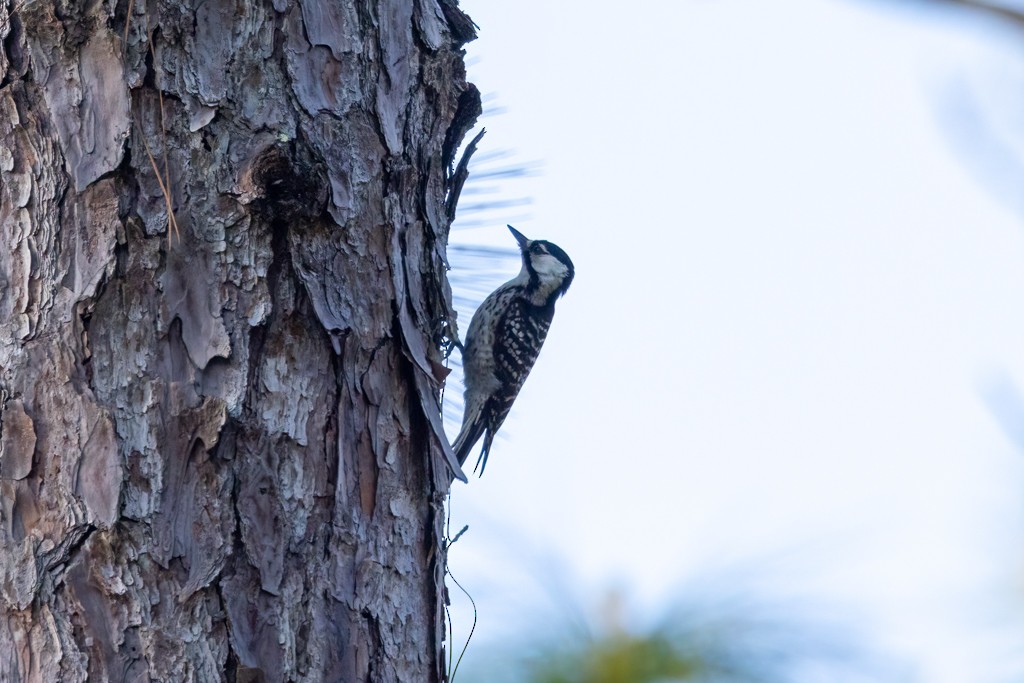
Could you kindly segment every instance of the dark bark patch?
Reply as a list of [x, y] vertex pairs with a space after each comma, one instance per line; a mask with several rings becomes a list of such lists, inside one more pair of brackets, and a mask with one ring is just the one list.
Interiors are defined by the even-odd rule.
[[[4, 87], [14, 80], [22, 78], [26, 72], [28, 66], [22, 21], [19, 15], [15, 14], [9, 18], [9, 23], [7, 29], [2, 38], [2, 50], [3, 56], [0, 60], [0, 88]], [[6, 3], [0, 12], [0, 16], [7, 16]]]
[[150, 508], [148, 501], [153, 495], [152, 478], [145, 470], [145, 465], [142, 454], [138, 450], [133, 450], [126, 459], [127, 471], [127, 477], [125, 489], [126, 501], [126, 516], [128, 516], [131, 510]]
[[266, 678], [261, 670], [244, 666], [237, 666], [233, 680], [236, 683], [266, 683]]
[[472, 19], [459, 8], [458, 4], [458, 0], [438, 0], [442, 11], [446, 18], [457, 47], [476, 39], [478, 26], [474, 23]]
[[442, 162], [447, 170], [453, 166], [456, 153], [466, 134], [475, 124], [482, 112], [482, 106], [480, 94], [476, 86], [470, 83], [462, 92], [459, 97], [455, 113], [446, 131], [445, 137], [442, 148]]
[[244, 193], [256, 199], [253, 203], [256, 210], [273, 224], [297, 227], [323, 214], [327, 199], [327, 182], [322, 164], [315, 161], [305, 146], [291, 142], [274, 144], [265, 148], [252, 158], [240, 184]]
[[476, 151], [477, 145], [482, 138], [486, 131], [482, 129], [470, 142], [465, 149], [457, 167], [448, 179], [446, 200], [445, 205], [446, 213], [449, 224], [454, 221], [462, 189], [469, 175], [469, 162]]

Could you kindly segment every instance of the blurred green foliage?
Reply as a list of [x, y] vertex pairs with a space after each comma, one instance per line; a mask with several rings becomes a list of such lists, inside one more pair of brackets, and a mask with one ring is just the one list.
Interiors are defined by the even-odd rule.
[[475, 661], [465, 673], [457, 672], [457, 683], [752, 683], [802, 683], [806, 681], [834, 683], [891, 683], [912, 680], [904, 667], [870, 652], [860, 636], [829, 616], [794, 605], [772, 607], [754, 599], [728, 598], [721, 594], [705, 594], [703, 599], [684, 601], [656, 626], [645, 628], [628, 628], [625, 602], [619, 593], [611, 592], [601, 602], [596, 617], [577, 625], [538, 616], [540, 624], [527, 638], [494, 646], [469, 646]]
[[632, 636], [625, 634], [616, 634], [593, 641], [581, 648], [548, 654], [535, 662], [528, 679], [535, 683], [659, 683], [678, 680], [692, 680], [706, 668], [699, 658], [680, 652], [673, 642], [659, 632], [648, 636]]

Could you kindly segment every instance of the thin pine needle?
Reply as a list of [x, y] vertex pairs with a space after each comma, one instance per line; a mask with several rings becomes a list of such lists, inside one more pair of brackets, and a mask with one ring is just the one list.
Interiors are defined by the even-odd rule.
[[134, 0], [129, 0], [126, 15], [125, 22], [124, 41], [125, 50], [127, 50], [129, 32], [131, 24], [131, 18], [134, 6]]
[[447, 574], [455, 584], [466, 596], [469, 600], [473, 608], [473, 623], [468, 636], [450, 677], [450, 682], [453, 683], [459, 666], [464, 656], [468, 650], [469, 644], [474, 634], [478, 619], [478, 611], [475, 602], [470, 594], [455, 578], [448, 569]]
[[461, 538], [463, 534], [467, 532], [469, 527], [466, 524], [458, 533], [457, 535], [448, 542], [448, 549]]
[[[452, 665], [454, 654], [453, 647], [449, 652], [448, 672], [449, 671], [449, 683], [453, 683], [459, 666], [467, 651], [478, 621], [478, 611], [475, 602], [470, 594], [455, 578], [450, 569], [446, 567], [446, 574], [465, 595], [469, 600], [473, 608], [473, 622], [468, 636], [457, 661]], [[468, 529], [468, 525], [463, 527], [453, 539], [451, 535], [451, 496], [449, 491], [448, 504], [445, 525], [445, 535], [449, 540], [446, 545], [446, 552]], [[449, 637], [449, 643], [453, 643], [454, 638], [452, 621], [450, 611], [446, 604], [445, 610], [448, 619]]]
[[[449, 650], [447, 671], [452, 673], [452, 669], [454, 657], [454, 649], [451, 645], [454, 639], [452, 619], [449, 607], [446, 603], [445, 607], [445, 611], [448, 627], [448, 636]], [[451, 680], [449, 676], [449, 683], [451, 683]]]
[[144, 136], [141, 137], [158, 183], [165, 200], [168, 216], [168, 222], [169, 226], [168, 233], [168, 246], [171, 243], [172, 229], [177, 236], [178, 230], [175, 218], [170, 194], [163, 180], [155, 159]]
[[[164, 115], [164, 104], [162, 95], [162, 91], [158, 86], [157, 90], [160, 114], [160, 121], [163, 149], [163, 155], [164, 175], [168, 190], [170, 187], [170, 179], [167, 150], [167, 139]], [[169, 214], [169, 228], [173, 228], [174, 236], [181, 242], [180, 231], [176, 219], [172, 210]], [[170, 246], [171, 240], [170, 229], [167, 242]]]
[[[164, 170], [162, 176], [161, 173], [144, 134], [140, 136], [142, 139], [166, 204], [168, 216], [168, 247], [169, 249], [175, 236], [180, 243], [180, 230], [174, 214], [172, 196], [170, 191], [171, 179], [167, 157], [167, 142], [162, 91], [157, 85], [157, 90], [159, 106], [159, 118], [161, 134], [161, 139], [163, 146], [163, 162]], [[146, 19], [146, 28], [149, 52], [155, 66], [156, 58], [153, 45], [153, 31], [149, 24], [148, 13]]]
[[[450, 676], [452, 671], [454, 656], [454, 641], [453, 624], [447, 599], [445, 606], [445, 612], [448, 624], [448, 631], [449, 655], [447, 671], [449, 672], [449, 683], [451, 683]], [[450, 538], [451, 506], [451, 493], [449, 489], [448, 496], [448, 504], [446, 508], [445, 531], [445, 539]], [[445, 547], [446, 551], [451, 546], [448, 542]], [[447, 575], [449, 572], [446, 564], [445, 571]], [[442, 389], [442, 403], [443, 401], [443, 387]]]

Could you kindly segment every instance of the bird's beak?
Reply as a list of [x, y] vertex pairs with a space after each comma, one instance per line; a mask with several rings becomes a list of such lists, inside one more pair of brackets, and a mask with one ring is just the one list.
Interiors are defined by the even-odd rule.
[[517, 241], [519, 246], [521, 250], [526, 250], [530, 241], [529, 239], [510, 225], [507, 225], [508, 228]]

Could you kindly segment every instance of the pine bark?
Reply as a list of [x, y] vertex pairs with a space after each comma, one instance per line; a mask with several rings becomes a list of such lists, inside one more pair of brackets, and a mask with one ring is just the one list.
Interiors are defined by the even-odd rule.
[[447, 233], [460, 180], [451, 173], [456, 149], [479, 112], [478, 92], [465, 81], [462, 44], [474, 37], [472, 23], [450, 0], [107, 0], [0, 3], [0, 281], [0, 682], [199, 681], [439, 681], [444, 679], [444, 501], [450, 481], [436, 401], [444, 377], [439, 350], [453, 317], [445, 273]]

